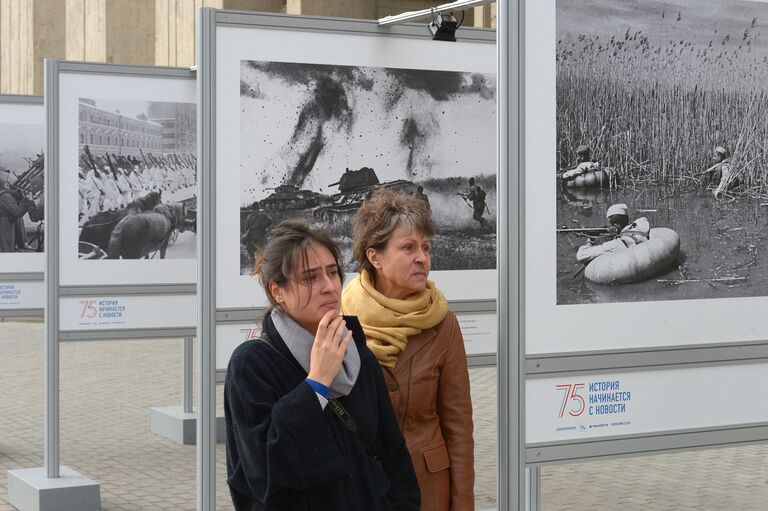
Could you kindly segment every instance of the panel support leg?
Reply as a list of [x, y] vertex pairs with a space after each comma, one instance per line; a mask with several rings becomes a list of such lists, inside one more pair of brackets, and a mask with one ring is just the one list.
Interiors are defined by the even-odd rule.
[[533, 466], [526, 469], [527, 475], [527, 511], [540, 511], [540, 499], [541, 495], [540, 480], [541, 475], [539, 466]]

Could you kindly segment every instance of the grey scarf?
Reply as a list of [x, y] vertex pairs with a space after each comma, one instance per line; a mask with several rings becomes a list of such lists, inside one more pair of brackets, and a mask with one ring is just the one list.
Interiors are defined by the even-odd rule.
[[[271, 317], [275, 327], [291, 353], [305, 371], [309, 373], [311, 349], [314, 341], [314, 335], [295, 322], [292, 318], [278, 307], [273, 310]], [[338, 373], [331, 383], [330, 388], [329, 398], [335, 398], [348, 395], [351, 391], [357, 379], [361, 365], [360, 357], [354, 339], [348, 345], [342, 364]], [[348, 331], [345, 325], [342, 335], [346, 335]]]

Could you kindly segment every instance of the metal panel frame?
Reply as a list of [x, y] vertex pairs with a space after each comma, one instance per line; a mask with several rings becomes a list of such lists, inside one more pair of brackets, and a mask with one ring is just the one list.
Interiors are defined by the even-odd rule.
[[[59, 151], [58, 142], [59, 125], [58, 112], [59, 105], [58, 82], [61, 73], [70, 73], [113, 76], [155, 78], [173, 78], [191, 80], [195, 80], [195, 72], [188, 68], [135, 65], [126, 65], [50, 60], [52, 66], [55, 66], [55, 73], [48, 78], [55, 87], [50, 96], [46, 92], [46, 99], [52, 103], [46, 107], [48, 116], [47, 139], [53, 141], [55, 136], [55, 150]], [[59, 254], [59, 215], [52, 215], [46, 226], [46, 231], [57, 229], [51, 258], [56, 259], [57, 271], [55, 278], [57, 289], [56, 307], [60, 297], [84, 297], [104, 295], [110, 296], [150, 295], [160, 297], [180, 295], [194, 295], [196, 291], [196, 283], [183, 284], [111, 285], [59, 286], [58, 262]], [[61, 340], [110, 340], [187, 337], [194, 334], [195, 326], [184, 328], [167, 329], [149, 328], [106, 330], [88, 330], [59, 332]], [[58, 181], [59, 155], [49, 152], [50, 148], [46, 147], [47, 164], [50, 163], [51, 171], [46, 170], [46, 179], [50, 174], [55, 180], [56, 202], [49, 202], [53, 197], [46, 196], [46, 204], [55, 204], [56, 208], [50, 211], [58, 211]], [[49, 283], [48, 294], [50, 299], [51, 288]]]
[[524, 457], [525, 447], [525, 358], [526, 348], [525, 325], [525, 267], [524, 250], [525, 228], [525, 101], [524, 79], [525, 59], [525, 0], [512, 0], [497, 3], [498, 57], [498, 123], [497, 136], [499, 197], [498, 256], [499, 285], [498, 308], [498, 371], [498, 509], [519, 511], [538, 504], [537, 494], [527, 498], [530, 491], [538, 487], [538, 471], [530, 471], [530, 482], [527, 477]]
[[[519, 367], [519, 416], [514, 418], [514, 396], [509, 396], [510, 408], [505, 411], [506, 421], [500, 421], [499, 432], [506, 431], [512, 443], [516, 432], [523, 441], [524, 463], [532, 467], [542, 465], [733, 446], [768, 441], [768, 423], [736, 424], [726, 426], [677, 430], [525, 445], [523, 432], [525, 412], [524, 394], [526, 379], [606, 372], [653, 371], [658, 369], [706, 367], [744, 364], [768, 359], [768, 340], [759, 341], [668, 346], [660, 347], [525, 355], [525, 260], [521, 246], [525, 243], [524, 208], [525, 161], [521, 156], [515, 160], [505, 158], [500, 146], [500, 164], [517, 163], [518, 167], [508, 166], [513, 177], [520, 168], [519, 191], [510, 186], [508, 197], [519, 200], [517, 215], [510, 214], [507, 229], [513, 241], [517, 235], [519, 253], [515, 259], [509, 240], [504, 247], [511, 249], [507, 260], [500, 251], [500, 268], [519, 271], [519, 280], [502, 277], [500, 289], [508, 282], [510, 294], [519, 285], [519, 303], [507, 309], [508, 302], [499, 301], [499, 310], [509, 310], [511, 318], [520, 322]], [[510, 69], [514, 67], [517, 53], [518, 75], [511, 71], [499, 83], [499, 99], [518, 100], [519, 130], [515, 137], [513, 126], [516, 119], [509, 119], [509, 138], [504, 131], [504, 123], [500, 122], [500, 140], [509, 140], [511, 148], [518, 142], [520, 153], [524, 151], [525, 102], [526, 38], [525, 6], [538, 0], [513, 0], [509, 3], [498, 2], [498, 24], [500, 35], [500, 55], [508, 48], [508, 59], [500, 58], [500, 70], [508, 62]], [[507, 378], [505, 365], [514, 370], [511, 352], [503, 356], [504, 344], [499, 344], [499, 378]], [[499, 115], [513, 115], [514, 107], [500, 104]], [[511, 384], [500, 384], [500, 397], [506, 388], [512, 390]], [[521, 421], [517, 433], [510, 425], [516, 420]], [[515, 481], [511, 476], [507, 481], [511, 489]], [[518, 86], [517, 96], [509, 87]], [[509, 32], [516, 29], [518, 33], [510, 38]], [[507, 332], [499, 328], [500, 339]], [[500, 398], [499, 409], [501, 414], [503, 403]]]
[[593, 461], [631, 457], [641, 455], [658, 454], [737, 446], [750, 444], [763, 443], [768, 437], [768, 422], [747, 425], [712, 428], [698, 428], [666, 432], [616, 436], [602, 439], [594, 439], [555, 443], [529, 444], [526, 449], [525, 460], [529, 465], [543, 465]]
[[46, 342], [45, 347], [46, 380], [45, 409], [45, 462], [46, 474], [48, 478], [56, 478], [60, 476], [59, 439], [59, 299], [58, 293], [59, 275], [59, 228], [58, 173], [53, 170], [58, 169], [59, 155], [58, 130], [59, 118], [59, 89], [58, 76], [60, 62], [46, 59], [44, 64], [45, 80], [44, 91], [46, 114], [45, 161], [45, 202], [47, 211], [46, 228], [44, 243], [46, 258], [45, 280], [46, 284], [46, 304], [44, 317]]
[[60, 286], [59, 247], [60, 230], [59, 205], [59, 182], [60, 150], [59, 139], [59, 79], [61, 73], [75, 73], [99, 75], [194, 79], [194, 72], [184, 68], [163, 68], [151, 66], [100, 64], [81, 62], [66, 62], [53, 59], [45, 59], [45, 89], [44, 102], [46, 110], [45, 164], [45, 198], [47, 211], [45, 243], [46, 265], [45, 276], [46, 288], [45, 329], [46, 336], [45, 353], [46, 374], [45, 443], [45, 468], [48, 479], [60, 477], [59, 406], [59, 346], [61, 341], [84, 340], [106, 340], [152, 338], [181, 338], [193, 335], [194, 327], [189, 328], [67, 331], [60, 331], [60, 296], [70, 297], [102, 295], [145, 295], [164, 296], [184, 294], [195, 294], [195, 284], [124, 286]]
[[[44, 105], [44, 96], [0, 94], [0, 104]], [[0, 283], [6, 282], [33, 281], [44, 281], [44, 272], [2, 272], [0, 275]], [[0, 309], [0, 318], [32, 318], [37, 317], [42, 318], [44, 314], [44, 309], [33, 309]]]
[[6, 318], [10, 319], [17, 318], [35, 318], [42, 319], [44, 314], [44, 309], [5, 309], [0, 311], [0, 318]]
[[43, 96], [24, 95], [0, 94], [0, 103], [19, 104], [37, 104], [42, 105], [44, 104], [44, 100]]
[[[197, 60], [198, 72], [198, 137], [200, 194], [198, 198], [198, 304], [199, 308], [198, 347], [198, 404], [197, 457], [198, 467], [197, 510], [214, 511], [215, 505], [215, 384], [222, 379], [222, 372], [217, 373], [215, 361], [215, 336], [217, 323], [247, 322], [256, 320], [261, 308], [216, 309], [216, 261], [215, 257], [216, 235], [215, 213], [216, 207], [216, 125], [216, 31], [219, 26], [287, 30], [299, 30], [307, 32], [329, 32], [384, 37], [407, 37], [423, 39], [430, 36], [423, 24], [410, 24], [379, 27], [376, 20], [369, 21], [352, 19], [229, 11], [219, 11], [209, 8], [200, 8], [198, 18]], [[450, 308], [464, 312], [496, 312], [495, 300], [450, 301]], [[461, 41], [492, 43], [496, 40], [496, 32], [488, 29], [461, 28]]]
[[21, 272], [17, 273], [0, 273], [0, 282], [5, 281], [44, 281], [44, 272]]
[[637, 371], [676, 367], [689, 367], [693, 365], [722, 365], [768, 359], [768, 341], [756, 341], [742, 344], [703, 344], [687, 346], [662, 347], [651, 349], [619, 350], [607, 352], [585, 352], [527, 356], [526, 371], [529, 378], [545, 377], [577, 373], [625, 370]]
[[198, 330], [197, 390], [198, 408], [196, 435], [197, 491], [196, 496], [196, 510], [201, 511], [214, 511], [216, 507], [216, 433], [215, 429], [216, 415], [216, 346], [215, 342], [216, 326], [216, 225], [215, 221], [216, 199], [216, 173], [215, 102], [216, 11], [209, 8], [203, 8], [198, 11], [197, 26], [197, 107], [198, 184], [199, 188], [197, 215], [198, 253]]

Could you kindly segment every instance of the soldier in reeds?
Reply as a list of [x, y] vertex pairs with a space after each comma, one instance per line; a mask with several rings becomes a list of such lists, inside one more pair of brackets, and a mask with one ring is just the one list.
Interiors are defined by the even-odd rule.
[[599, 162], [592, 161], [591, 156], [591, 149], [586, 145], [579, 145], [576, 150], [577, 163], [575, 168], [563, 172], [558, 176], [565, 181], [568, 181], [574, 179], [579, 176], [592, 172], [596, 172], [602, 169]]
[[603, 243], [597, 244], [592, 238], [578, 249], [576, 257], [578, 261], [585, 265], [601, 255], [625, 250], [630, 247], [644, 242], [648, 240], [650, 229], [649, 221], [644, 217], [640, 217], [630, 224], [629, 220], [627, 204], [613, 204], [606, 212], [606, 217], [608, 234], [602, 237]]
[[722, 194], [738, 185], [738, 180], [736, 179], [731, 167], [730, 155], [728, 150], [721, 146], [717, 146], [713, 152], [713, 159], [715, 163], [709, 168], [701, 173], [709, 177], [709, 182], [708, 186], [718, 182], [718, 184], [713, 193], [716, 199]]

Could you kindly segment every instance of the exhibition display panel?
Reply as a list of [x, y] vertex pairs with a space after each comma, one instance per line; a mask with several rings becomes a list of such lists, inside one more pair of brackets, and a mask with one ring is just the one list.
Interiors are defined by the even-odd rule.
[[[152, 339], [191, 337], [195, 327], [196, 212], [197, 192], [196, 102], [194, 73], [187, 69], [47, 61], [45, 86], [46, 133], [45, 196], [48, 228], [45, 235], [46, 273], [46, 359], [45, 468], [9, 471], [9, 500], [24, 510], [52, 491], [71, 509], [99, 508], [99, 485], [59, 463], [59, 343], [65, 340]], [[191, 339], [186, 339], [185, 352], [191, 353]], [[191, 387], [184, 392], [191, 397]]]
[[184, 69], [54, 62], [47, 101], [57, 153], [51, 157], [51, 171], [57, 175], [52, 187], [52, 209], [57, 231], [52, 246], [56, 272], [49, 274], [49, 292], [56, 292], [60, 330], [68, 332], [68, 339], [76, 338], [75, 332], [103, 332], [107, 339], [125, 329], [134, 337], [143, 331], [150, 337], [163, 337], [163, 330], [194, 329], [194, 289], [196, 262], [196, 105], [194, 73]]
[[45, 300], [43, 277], [44, 265], [44, 129], [45, 114], [42, 97], [30, 96], [0, 95], [0, 181], [0, 201], [3, 213], [0, 222], [0, 317], [27, 317], [42, 316]]
[[[346, 273], [356, 270], [351, 256], [352, 220], [358, 207], [378, 189], [415, 194], [429, 201], [436, 227], [431, 276], [468, 329], [468, 353], [493, 363], [495, 351], [497, 181], [495, 156], [496, 78], [495, 35], [492, 31], [467, 29], [461, 42], [439, 46], [426, 37], [423, 26], [394, 27], [383, 31], [372, 21], [229, 12], [203, 9], [199, 18], [198, 75], [201, 179], [200, 222], [200, 369], [200, 411], [212, 410], [216, 369], [223, 370], [233, 349], [244, 340], [259, 335], [259, 316], [268, 303], [257, 280], [251, 276], [255, 257], [269, 230], [283, 219], [296, 218], [326, 226], [340, 242]], [[212, 439], [212, 423], [205, 424], [201, 414], [198, 443], [202, 477], [198, 507], [205, 510], [212, 502]], [[483, 207], [469, 197], [470, 180], [484, 191]]]
[[[707, 117], [698, 101], [725, 83], [724, 96], [752, 95], [748, 88], [764, 79], [749, 71], [765, 50], [747, 50], [727, 62], [707, 57], [707, 44], [693, 35], [703, 30], [716, 33], [718, 51], [740, 53], [728, 34], [738, 22], [746, 39], [755, 30], [755, 20], [768, 13], [764, 4], [736, 2], [725, 26], [711, 1], [682, 8], [666, 3], [634, 9], [620, 25], [608, 21], [614, 5], [596, 5], [588, 20], [576, 1], [523, 1], [519, 7], [522, 100], [519, 193], [521, 208], [511, 222], [520, 224], [520, 333], [524, 356], [520, 381], [526, 445], [524, 459], [534, 470], [540, 464], [733, 445], [768, 440], [768, 410], [760, 396], [768, 353], [768, 319], [757, 312], [765, 305], [758, 201], [728, 184], [724, 192], [713, 179], [710, 189], [700, 176], [722, 169], [721, 151], [732, 152], [741, 182], [750, 181], [755, 147], [740, 141], [739, 134], [756, 120], [758, 99], [738, 125]], [[656, 76], [656, 69], [647, 66], [663, 54], [669, 74]], [[740, 69], [744, 82], [720, 82], [716, 79]], [[686, 97], [685, 105], [671, 101], [671, 90]], [[612, 238], [611, 221], [621, 230]]]
[[[17, 225], [30, 241], [0, 256], [0, 316], [37, 310], [34, 300], [46, 303], [46, 478], [72, 473], [58, 459], [58, 352], [60, 340], [198, 337], [197, 510], [215, 510], [216, 386], [235, 347], [258, 335], [267, 300], [252, 273], [256, 255], [270, 229], [285, 218], [298, 218], [327, 226], [341, 243], [346, 273], [353, 273], [351, 219], [360, 204], [379, 188], [412, 193], [429, 202], [437, 228], [432, 276], [458, 316], [469, 357], [498, 367], [498, 510], [537, 509], [541, 465], [768, 441], [768, 406], [761, 397], [768, 361], [768, 319], [757, 313], [765, 304], [761, 259], [762, 204], [753, 197], [732, 195], [728, 178], [707, 189], [696, 167], [711, 164], [705, 154], [732, 154], [743, 187], [758, 181], [751, 168], [755, 150], [726, 119], [700, 126], [705, 133], [683, 151], [681, 130], [638, 132], [638, 125], [662, 126], [634, 87], [649, 86], [648, 69], [624, 52], [662, 54], [659, 33], [692, 31], [687, 12], [659, 18], [658, 33], [642, 32], [656, 12], [632, 11], [637, 30], [585, 19], [576, 2], [565, 0], [499, 2], [497, 32], [462, 28], [457, 43], [431, 42], [422, 25], [379, 26], [370, 21], [199, 10], [197, 75], [190, 70], [48, 61], [46, 67], [45, 201], [40, 197], [42, 154], [19, 135], [16, 149], [0, 145], [0, 156], [21, 154], [28, 167], [12, 169], [19, 194], [48, 212], [44, 255], [34, 251], [34, 231], [25, 220]], [[693, 68], [668, 51], [675, 80], [654, 85], [662, 96], [677, 87], [692, 94], [681, 126], [696, 118], [699, 91], [712, 92], [699, 74], [710, 64], [697, 38], [684, 47], [699, 60]], [[745, 42], [764, 13], [768, 6], [754, 1], [733, 11], [736, 20], [746, 19]], [[24, 110], [24, 120], [42, 116], [38, 100], [0, 99], [0, 113]], [[589, 93], [603, 79], [624, 100], [600, 110]], [[185, 343], [185, 408], [191, 409], [191, 341]], [[600, 75], [613, 60], [623, 65], [620, 78]], [[742, 86], [763, 86], [750, 74], [728, 94], [743, 94]], [[483, 192], [482, 202], [468, 197], [470, 177]], [[31, 137], [34, 129], [23, 123], [10, 130]], [[717, 44], [734, 53], [733, 41], [722, 35]], [[735, 61], [752, 63], [751, 50]]]

